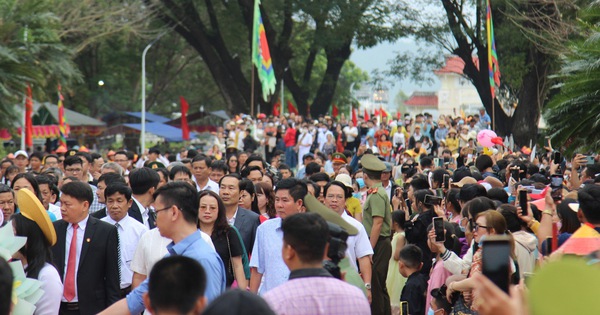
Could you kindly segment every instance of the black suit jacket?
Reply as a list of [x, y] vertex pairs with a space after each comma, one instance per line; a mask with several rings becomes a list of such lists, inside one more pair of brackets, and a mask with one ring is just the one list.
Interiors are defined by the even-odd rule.
[[239, 207], [238, 209], [234, 223], [234, 225], [238, 230], [242, 237], [244, 245], [249, 256], [252, 251], [256, 233], [257, 228], [260, 223], [259, 215], [249, 210]]
[[106, 207], [103, 208], [91, 214], [91, 216], [97, 218], [97, 219], [101, 219], [105, 217], [106, 217], [107, 213], [106, 211]]
[[[118, 238], [118, 232], [114, 226], [93, 217], [89, 216], [84, 235], [76, 278], [78, 299], [81, 314], [96, 314], [119, 300], [120, 293]], [[59, 220], [53, 223], [57, 234], [57, 243], [52, 247], [53, 261], [64, 283], [65, 261], [66, 232], [69, 224], [65, 221]]]
[[[137, 204], [134, 199], [131, 206], [128, 211], [129, 216], [133, 217], [135, 219], [141, 223], [144, 224], [142, 216], [141, 210]], [[156, 227], [155, 222], [154, 213], [150, 212], [148, 221], [149, 225], [149, 229], [154, 229], [152, 228]]]

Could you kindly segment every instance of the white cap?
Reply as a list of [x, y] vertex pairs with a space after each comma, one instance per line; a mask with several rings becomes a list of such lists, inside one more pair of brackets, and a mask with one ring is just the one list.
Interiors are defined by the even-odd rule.
[[15, 158], [19, 156], [20, 155], [22, 155], [26, 157], [27, 158], [29, 157], [27, 152], [23, 150], [19, 150], [14, 153]]
[[350, 176], [346, 174], [338, 174], [335, 179], [335, 180], [340, 182], [344, 184], [346, 187], [350, 188], [354, 187], [352, 185], [352, 180]]

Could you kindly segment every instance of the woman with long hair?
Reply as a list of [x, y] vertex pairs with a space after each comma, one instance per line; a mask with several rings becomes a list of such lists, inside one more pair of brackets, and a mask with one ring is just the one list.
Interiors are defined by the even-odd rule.
[[[240, 181], [239, 187], [240, 185], [240, 193], [239, 206], [245, 209], [250, 210], [260, 215], [259, 209], [254, 186], [254, 183], [248, 179], [245, 178]], [[263, 220], [261, 217], [261, 223]]]
[[244, 271], [242, 256], [244, 252], [244, 246], [233, 227], [229, 225], [226, 216], [226, 209], [219, 195], [209, 190], [203, 190], [199, 196], [199, 221], [198, 225], [201, 231], [211, 236], [215, 249], [223, 261], [226, 271], [226, 283], [227, 287], [231, 286], [235, 279], [239, 288], [245, 289], [248, 284]]
[[239, 173], [239, 165], [238, 156], [235, 154], [233, 154], [228, 157], [227, 162], [228, 172], [231, 173]]
[[11, 216], [11, 222], [16, 236], [20, 236], [27, 237], [27, 243], [12, 257], [21, 261], [23, 265], [27, 277], [39, 280], [41, 283], [41, 288], [45, 293], [35, 305], [36, 309], [34, 314], [39, 315], [43, 315], [58, 314], [63, 291], [63, 285], [57, 269], [52, 264], [52, 258], [51, 247], [56, 241], [56, 234], [52, 232], [54, 228], [46, 211], [40, 203], [38, 208], [34, 206], [21, 209], [21, 213], [17, 213]]
[[261, 216], [267, 219], [271, 219], [276, 217], [275, 204], [275, 197], [274, 192], [272, 187], [269, 183], [263, 182], [259, 182], [255, 184], [256, 199], [259, 211]]

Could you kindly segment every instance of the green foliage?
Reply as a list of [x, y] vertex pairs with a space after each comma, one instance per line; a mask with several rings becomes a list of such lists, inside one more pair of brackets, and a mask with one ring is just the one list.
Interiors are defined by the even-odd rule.
[[53, 13], [47, 2], [31, 0], [0, 0], [0, 128], [14, 127], [16, 118], [16, 114], [13, 110], [15, 104], [22, 104], [26, 85], [30, 83], [34, 92], [34, 98], [42, 99], [51, 93], [55, 93], [57, 85], [76, 81], [80, 79], [80, 73], [72, 62], [72, 50], [60, 42], [59, 34], [61, 27], [60, 19]]
[[600, 6], [595, 5], [588, 8], [583, 12], [580, 26], [581, 34], [585, 34], [587, 39], [578, 38], [570, 41], [570, 49], [563, 59], [563, 65], [556, 77], [561, 83], [555, 87], [560, 91], [550, 101], [544, 114], [553, 142], [565, 147], [567, 153], [593, 151], [597, 152], [600, 148], [600, 27], [596, 22], [600, 20]]

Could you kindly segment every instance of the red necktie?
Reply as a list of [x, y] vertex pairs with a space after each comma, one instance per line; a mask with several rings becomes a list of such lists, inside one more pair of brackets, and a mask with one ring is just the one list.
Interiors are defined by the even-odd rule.
[[65, 281], [64, 288], [64, 296], [67, 301], [72, 301], [76, 295], [75, 288], [76, 261], [77, 249], [77, 236], [78, 224], [73, 224], [73, 233], [70, 245]]

